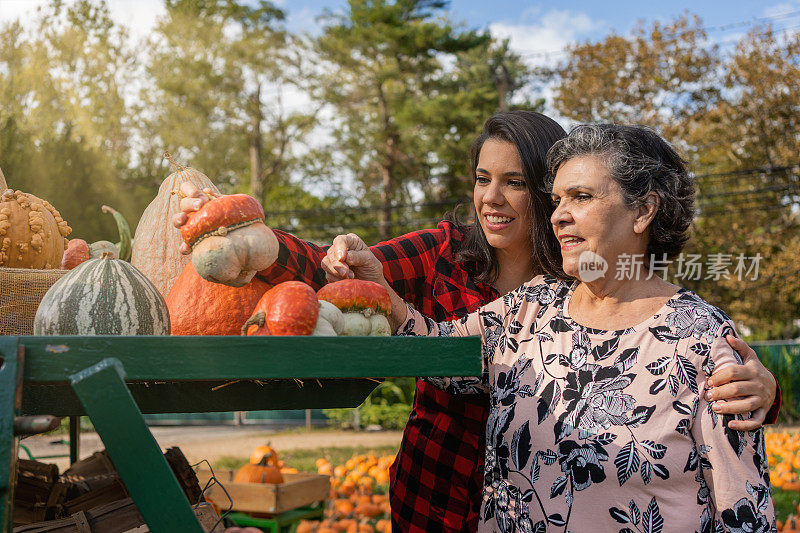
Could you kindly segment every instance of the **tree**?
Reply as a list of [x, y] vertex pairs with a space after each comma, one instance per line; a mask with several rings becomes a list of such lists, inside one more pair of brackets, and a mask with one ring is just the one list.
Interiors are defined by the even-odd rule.
[[686, 14], [669, 24], [655, 22], [649, 30], [640, 25], [629, 38], [613, 34], [596, 43], [584, 43], [572, 47], [566, 60], [556, 71], [558, 83], [555, 93], [554, 104], [559, 113], [571, 119], [582, 122], [612, 122], [647, 125], [658, 130], [670, 140], [681, 139], [688, 123], [715, 101], [719, 94], [718, 79], [719, 49], [705, 46], [707, 35], [699, 18]]
[[737, 45], [724, 64], [723, 89], [721, 97], [690, 130], [687, 141], [695, 147], [696, 166], [713, 174], [697, 180], [701, 198], [701, 216], [697, 223], [696, 239], [699, 248], [716, 251], [731, 250], [749, 257], [762, 255], [758, 278], [741, 283], [736, 277], [720, 280], [717, 290], [724, 291], [724, 303], [738, 316], [765, 336], [789, 338], [798, 336], [800, 329], [792, 324], [800, 315], [800, 219], [797, 208], [800, 203], [800, 140], [797, 135], [800, 113], [800, 35], [780, 36], [768, 27], [758, 27], [751, 30]]
[[[558, 72], [555, 106], [564, 115], [581, 122], [601, 121], [644, 124], [655, 128], [683, 153], [696, 177], [699, 211], [687, 253], [699, 254], [707, 264], [709, 257], [728, 262], [729, 278], [708, 279], [705, 271], [699, 280], [676, 279], [677, 283], [697, 291], [702, 297], [730, 312], [737, 321], [756, 330], [758, 336], [787, 337], [798, 334], [793, 322], [800, 315], [799, 236], [797, 208], [800, 198], [798, 119], [800, 108], [800, 46], [797, 35], [780, 37], [768, 28], [754, 28], [729, 54], [705, 43], [706, 35], [699, 19], [686, 15], [669, 25], [655, 24], [649, 32], [640, 27], [629, 39], [615, 34], [597, 43], [585, 43], [574, 47]], [[735, 272], [739, 257], [752, 258], [761, 255], [757, 280], [752, 273], [741, 278]]]
[[0, 109], [0, 161], [11, 187], [24, 190], [51, 201], [73, 228], [73, 235], [90, 241], [103, 238], [115, 240], [115, 225], [99, 211], [102, 204], [110, 204], [130, 217], [137, 212], [137, 197], [130, 194], [127, 171], [131, 123], [126, 111], [124, 89], [129, 79], [132, 54], [125, 44], [125, 32], [113, 24], [105, 2], [98, 0], [77, 0], [68, 6], [54, 0], [39, 10], [32, 27], [26, 28], [17, 20], [0, 28], [0, 93], [3, 103]]
[[320, 101], [331, 104], [338, 114], [335, 126], [336, 147], [344, 156], [346, 166], [360, 185], [364, 200], [370, 202], [379, 199], [382, 207], [379, 219], [379, 237], [385, 239], [391, 236], [392, 203], [407, 196], [406, 186], [411, 182], [424, 183], [428, 177], [427, 167], [435, 163], [430, 145], [432, 138], [426, 122], [432, 118], [422, 113], [443, 90], [444, 71], [440, 61], [441, 57], [469, 50], [486, 42], [487, 37], [472, 31], [457, 31], [450, 23], [433, 17], [446, 6], [446, 2], [437, 0], [349, 0], [346, 14], [338, 15], [328, 12], [324, 17], [323, 33], [316, 39], [315, 50], [322, 62], [315, 92]]
[[155, 85], [142, 91], [151, 141], [144, 154], [157, 159], [156, 166], [165, 166], [158, 157], [165, 147], [191, 158], [192, 164], [229, 188], [241, 188], [247, 185], [250, 194], [268, 205], [269, 189], [285, 183], [294, 165], [300, 164], [294, 146], [315, 124], [314, 114], [288, 112], [282, 103], [282, 84], [293, 83], [287, 74], [289, 65], [285, 47], [287, 37], [280, 25], [285, 13], [269, 2], [262, 0], [253, 5], [231, 0], [168, 0], [166, 15], [158, 24], [150, 41], [150, 58], [146, 70]]
[[454, 67], [443, 74], [441, 80], [442, 88], [428, 101], [420, 104], [417, 117], [430, 132], [427, 146], [435, 155], [435, 164], [431, 165], [429, 172], [431, 178], [422, 184], [427, 198], [447, 200], [466, 197], [471, 194], [473, 184], [468, 159], [470, 145], [480, 132], [485, 121], [492, 113], [514, 109], [542, 110], [543, 98], [533, 102], [519, 96], [519, 91], [533, 78], [533, 74], [518, 55], [510, 49], [508, 39], [500, 40], [491, 39], [465, 51], [456, 54]]

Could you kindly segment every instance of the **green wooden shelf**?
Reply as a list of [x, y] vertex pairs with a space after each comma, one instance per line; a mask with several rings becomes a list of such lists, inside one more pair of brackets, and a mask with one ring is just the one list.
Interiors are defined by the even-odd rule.
[[480, 373], [480, 340], [476, 338], [362, 337], [152, 337], [0, 336], [0, 533], [10, 532], [13, 483], [18, 448], [13, 433], [13, 416], [22, 414], [89, 415], [150, 529], [155, 532], [202, 531], [143, 418], [141, 413], [238, 411], [359, 406], [383, 378], [476, 375]]

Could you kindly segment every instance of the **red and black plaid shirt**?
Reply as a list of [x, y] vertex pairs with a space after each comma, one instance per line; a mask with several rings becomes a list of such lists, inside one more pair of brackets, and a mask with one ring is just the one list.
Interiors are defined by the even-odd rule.
[[[418, 379], [413, 406], [391, 474], [390, 496], [393, 521], [404, 531], [436, 532], [441, 531], [476, 531], [481, 502], [485, 448], [484, 437], [488, 408], [488, 397], [483, 395], [451, 395]], [[453, 223], [444, 221], [435, 229], [418, 231], [370, 247], [382, 262], [386, 278], [397, 293], [422, 313], [438, 321], [457, 319], [500, 297], [492, 286], [475, 282], [464, 266], [456, 262], [454, 249], [461, 242], [462, 234]], [[258, 275], [273, 284], [290, 280], [303, 280], [316, 290], [326, 283], [320, 263], [327, 249], [275, 230], [281, 247], [276, 263]]]
[[[485, 427], [488, 415], [488, 397], [484, 395], [451, 395], [417, 379], [414, 403], [395, 462], [391, 468], [390, 497], [393, 520], [403, 532], [449, 532], [476, 531], [481, 503], [485, 454]], [[417, 231], [370, 247], [383, 264], [385, 277], [398, 294], [425, 315], [439, 321], [459, 318], [498, 298], [500, 294], [491, 286], [475, 282], [469, 271], [455, 260], [455, 251], [462, 239], [462, 234], [452, 222], [442, 221], [436, 229]], [[317, 290], [327, 282], [320, 263], [327, 249], [301, 240], [289, 234], [274, 230], [280, 244], [277, 263], [258, 275], [272, 284], [293, 280], [305, 281]], [[780, 390], [766, 421], [773, 424], [780, 404]]]

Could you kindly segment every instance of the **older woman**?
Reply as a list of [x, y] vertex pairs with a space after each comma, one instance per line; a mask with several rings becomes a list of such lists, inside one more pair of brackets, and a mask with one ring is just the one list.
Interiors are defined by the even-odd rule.
[[[552, 148], [548, 156], [555, 210], [550, 221], [561, 246], [564, 271], [575, 279], [563, 281], [541, 275], [457, 322], [434, 323], [392, 295], [394, 325], [405, 335], [482, 336], [484, 375], [480, 378], [445, 378], [435, 381], [448, 391], [466, 393], [490, 390], [485, 479], [479, 531], [749, 531], [771, 531], [775, 526], [762, 430], [741, 433], [728, 429], [729, 415], [717, 416], [718, 407], [704, 398], [705, 380], [717, 368], [739, 362], [725, 338], [735, 332], [730, 318], [695, 294], [662, 280], [645, 266], [640, 276], [616, 278], [617, 268], [631, 257], [674, 257], [683, 248], [693, 215], [694, 189], [682, 160], [660, 136], [645, 128], [602, 125], [578, 127]], [[605, 275], [587, 264], [608, 264]]]

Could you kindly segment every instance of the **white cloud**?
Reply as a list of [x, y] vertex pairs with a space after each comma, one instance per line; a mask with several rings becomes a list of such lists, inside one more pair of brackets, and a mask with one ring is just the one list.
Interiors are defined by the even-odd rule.
[[800, 0], [796, 0], [794, 1], [784, 2], [769, 6], [765, 7], [763, 10], [763, 16], [768, 17], [773, 17], [783, 15], [790, 12], [800, 10]]
[[497, 38], [509, 38], [512, 50], [521, 55], [526, 62], [533, 66], [539, 66], [551, 62], [554, 57], [568, 45], [588, 36], [592, 32], [604, 26], [604, 22], [592, 19], [587, 14], [565, 10], [552, 10], [542, 13], [540, 8], [532, 8], [524, 12], [518, 23], [512, 23], [501, 21], [490, 24], [489, 28], [493, 36]]
[[35, 15], [37, 8], [46, 4], [46, 0], [0, 0], [0, 24], [10, 22], [19, 19], [23, 24], [28, 21], [32, 20]]
[[136, 40], [140, 40], [148, 35], [154, 27], [157, 18], [165, 14], [165, 9], [163, 0], [109, 0], [108, 3], [111, 16], [114, 21], [128, 29], [132, 38]]
[[318, 36], [321, 32], [321, 27], [317, 18], [322, 12], [305, 7], [304, 8], [287, 10], [286, 15], [286, 25], [289, 31], [300, 33], [306, 33], [312, 36]]
[[[126, 27], [133, 39], [139, 40], [149, 34], [155, 24], [156, 18], [165, 13], [164, 0], [107, 0], [109, 11], [112, 18], [116, 23]], [[0, 24], [19, 19], [24, 25], [35, 19], [37, 8], [46, 5], [49, 0], [0, 0]]]
[[[584, 13], [562, 10], [549, 10], [545, 12], [540, 8], [535, 7], [525, 10], [517, 23], [501, 21], [490, 24], [489, 29], [494, 38], [508, 38], [512, 50], [521, 56], [530, 67], [552, 66], [564, 57], [563, 51], [566, 46], [587, 38], [595, 31], [606, 28], [606, 23], [601, 20], [594, 20]], [[541, 86], [523, 88], [521, 92], [527, 98], [541, 97], [545, 98], [545, 112], [565, 126], [568, 122], [559, 116], [553, 107], [554, 88], [552, 83]]]

